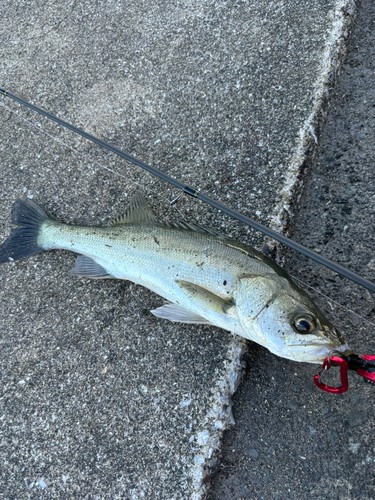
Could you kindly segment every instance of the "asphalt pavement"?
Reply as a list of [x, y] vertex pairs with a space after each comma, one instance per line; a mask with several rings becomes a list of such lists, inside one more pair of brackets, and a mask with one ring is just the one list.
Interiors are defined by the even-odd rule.
[[[53, 251], [0, 267], [0, 349], [2, 362], [0, 404], [0, 442], [1, 478], [0, 498], [51, 498], [200, 499], [207, 495], [229, 498], [296, 498], [314, 482], [308, 493], [316, 498], [328, 491], [357, 491], [352, 478], [358, 457], [368, 465], [373, 453], [361, 455], [365, 431], [371, 448], [370, 389], [352, 383], [354, 391], [340, 399], [318, 392], [311, 382], [315, 367], [293, 364], [217, 328], [173, 324], [157, 319], [148, 312], [164, 302], [146, 289], [128, 282], [76, 280], [68, 274], [76, 256], [66, 251]], [[308, 185], [302, 190], [303, 173], [311, 166], [356, 11], [353, 1], [269, 2], [182, 1], [172, 4], [160, 0], [154, 3], [4, 2], [0, 23], [2, 88], [24, 98], [276, 230], [294, 230], [293, 237], [317, 248], [314, 225], [307, 236], [298, 231]], [[0, 232], [2, 240], [11, 232], [11, 205], [24, 195], [37, 201], [62, 220], [77, 224], [108, 224], [123, 212], [134, 191], [142, 189], [159, 221], [185, 218], [262, 249], [264, 237], [162, 184], [141, 171], [2, 97], [0, 104], [2, 135], [0, 142], [1, 168]], [[310, 455], [279, 454], [278, 449], [297, 451], [298, 429], [308, 429], [311, 443], [321, 443], [320, 419], [339, 409], [348, 423], [348, 445], [341, 450], [334, 481], [328, 474], [318, 479], [326, 459], [312, 471]], [[279, 260], [298, 277], [314, 273], [313, 286], [319, 288], [321, 270], [299, 258], [278, 252]], [[245, 454], [228, 449], [231, 433], [222, 441], [222, 433], [236, 422], [231, 432], [251, 440]], [[246, 395], [246, 412], [241, 413], [242, 385], [232, 405], [231, 397], [237, 388], [245, 363], [252, 393]], [[335, 457], [342, 439], [339, 422], [329, 434]], [[356, 396], [362, 410], [344, 412], [345, 402]], [[370, 352], [371, 343], [359, 335], [356, 347]], [[334, 277], [338, 296], [349, 285]], [[364, 496], [371, 491], [370, 476], [365, 476]], [[351, 200], [362, 195], [354, 192], [344, 195]], [[359, 257], [361, 250], [353, 242], [354, 254]], [[339, 235], [345, 230], [331, 222]], [[341, 182], [343, 174], [338, 171], [334, 179]], [[361, 291], [356, 302], [367, 298]], [[341, 240], [330, 251], [344, 246]]]
[[[210, 479], [212, 486], [210, 500], [248, 499], [262, 499], [367, 500], [375, 497], [374, 469], [375, 465], [374, 388], [353, 373], [349, 373], [349, 391], [341, 395], [327, 394], [315, 388], [311, 383], [316, 370], [310, 365], [301, 365], [274, 357], [260, 347], [251, 345], [246, 374], [233, 400], [235, 426], [225, 434], [220, 465]], [[307, 160], [303, 177], [304, 188], [292, 204], [289, 233], [293, 239], [373, 281], [375, 277], [375, 180], [374, 157], [375, 119], [375, 2], [366, 0], [362, 2], [347, 44], [347, 53], [326, 107], [327, 116], [319, 135], [319, 144], [313, 158]], [[374, 295], [291, 251], [284, 251], [280, 256], [288, 272], [297, 278], [300, 285], [308, 292], [342, 332], [346, 334], [350, 345], [360, 354], [375, 354], [375, 318]], [[323, 381], [329, 385], [339, 385], [338, 375], [332, 368]]]

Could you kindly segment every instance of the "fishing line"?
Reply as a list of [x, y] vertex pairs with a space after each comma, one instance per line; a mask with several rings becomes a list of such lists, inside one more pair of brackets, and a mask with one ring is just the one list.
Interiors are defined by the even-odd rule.
[[200, 200], [253, 228], [271, 238], [299, 252], [322, 265], [345, 277], [375, 293], [375, 284], [334, 262], [276, 232], [237, 212], [225, 205], [186, 185], [162, 172], [157, 169], [146, 164], [115, 147], [110, 145], [99, 139], [49, 113], [14, 95], [4, 90], [0, 89], [0, 94], [9, 98], [31, 109], [64, 127], [74, 132], [134, 164], [181, 190], [185, 193]]
[[289, 276], [291, 276], [294, 280], [298, 281], [307, 287], [313, 290], [317, 293], [324, 297], [330, 302], [331, 302], [345, 310], [361, 319], [374, 327], [375, 327], [375, 323], [372, 322], [368, 320], [352, 310], [341, 304], [331, 298], [305, 282], [298, 278], [292, 275], [288, 272]]
[[[84, 157], [85, 153], [81, 152], [72, 146], [65, 143], [60, 139], [50, 134], [34, 123], [2, 103], [1, 104], [2, 107], [27, 123], [56, 142], [62, 145], [73, 152], [77, 155]], [[375, 323], [368, 320], [352, 310], [344, 306], [318, 290], [300, 279], [288, 273], [294, 280], [298, 281], [307, 287], [313, 290], [320, 295], [326, 298], [330, 302], [338, 306], [359, 318], [374, 327], [375, 327]], [[148, 191], [159, 197], [162, 201], [170, 206], [172, 205], [174, 209], [178, 212], [183, 219], [186, 219], [180, 210], [174, 205], [183, 197], [184, 193], [180, 192], [171, 202], [159, 193], [151, 189], [147, 186], [141, 184], [136, 181], [131, 181], [146, 191]], [[93, 164], [99, 168], [110, 172], [128, 181], [128, 177], [93, 160]]]
[[[29, 120], [7, 106], [2, 103], [0, 105], [5, 109], [10, 112], [14, 114], [19, 118], [26, 122], [33, 127], [50, 138], [57, 142], [81, 157], [85, 157], [85, 153], [79, 151], [72, 146], [65, 143], [60, 139], [50, 134], [44, 130], [36, 124]], [[182, 219], [185, 220], [185, 218], [181, 211], [174, 205], [183, 195], [183, 193], [179, 193], [171, 202], [169, 200], [159, 193], [153, 190], [146, 185], [138, 182], [132, 179], [132, 182], [146, 191], [148, 191], [153, 194], [160, 198], [163, 202], [169, 206], [173, 205], [173, 207], [179, 214]], [[130, 178], [112, 169], [101, 164], [94, 160], [92, 164], [99, 168], [110, 172], [128, 181]]]

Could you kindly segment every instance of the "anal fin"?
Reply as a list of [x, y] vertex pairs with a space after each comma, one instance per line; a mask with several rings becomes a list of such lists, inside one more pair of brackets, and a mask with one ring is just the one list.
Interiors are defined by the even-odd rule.
[[161, 318], [167, 319], [173, 322], [177, 322], [195, 324], [203, 324], [212, 325], [209, 321], [202, 317], [196, 314], [191, 312], [176, 304], [167, 304], [154, 310], [149, 311], [155, 316]]
[[107, 279], [114, 278], [112, 275], [108, 274], [106, 270], [92, 259], [83, 255], [77, 257], [74, 268], [70, 272], [71, 275], [79, 277], [83, 277], [93, 279]]

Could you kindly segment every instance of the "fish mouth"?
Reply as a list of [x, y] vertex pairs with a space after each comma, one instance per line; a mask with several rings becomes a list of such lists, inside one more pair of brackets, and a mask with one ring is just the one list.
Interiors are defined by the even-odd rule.
[[[305, 345], [291, 343], [287, 346], [296, 353], [290, 357], [295, 359], [296, 361], [300, 361], [314, 363], [321, 363], [328, 356], [331, 351], [335, 351], [343, 354], [349, 351], [352, 352], [348, 344], [339, 345], [335, 344], [324, 344], [324, 345], [316, 343]], [[305, 353], [298, 353], [297, 349], [294, 350], [293, 348], [300, 348], [299, 351], [304, 350]], [[302, 356], [298, 355], [302, 354]]]

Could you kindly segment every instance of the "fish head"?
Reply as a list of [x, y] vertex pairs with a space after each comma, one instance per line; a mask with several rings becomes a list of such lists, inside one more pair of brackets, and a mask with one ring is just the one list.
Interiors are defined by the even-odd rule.
[[293, 283], [286, 278], [275, 274], [269, 274], [262, 276], [246, 276], [240, 280], [240, 285], [235, 297], [237, 314], [246, 337], [262, 345], [278, 356], [301, 362], [321, 363], [332, 350], [344, 352], [349, 350], [346, 340], [317, 308], [309, 297]]

